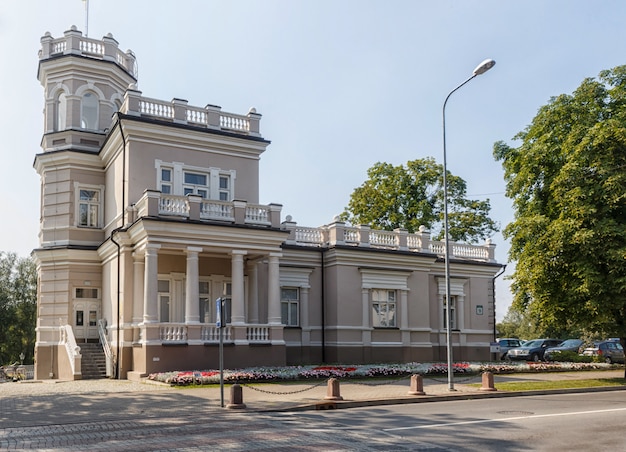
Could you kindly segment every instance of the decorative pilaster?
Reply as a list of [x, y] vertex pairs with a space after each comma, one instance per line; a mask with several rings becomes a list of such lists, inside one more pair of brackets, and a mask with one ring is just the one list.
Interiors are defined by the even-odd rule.
[[371, 310], [370, 305], [370, 300], [369, 289], [365, 288], [362, 288], [362, 325], [363, 329], [362, 334], [362, 338], [363, 346], [371, 346], [371, 335], [372, 325], [370, 319], [370, 314]]
[[132, 321], [133, 324], [137, 324], [141, 322], [143, 317], [144, 303], [144, 286], [145, 264], [145, 257], [143, 252], [133, 252], [133, 298]]

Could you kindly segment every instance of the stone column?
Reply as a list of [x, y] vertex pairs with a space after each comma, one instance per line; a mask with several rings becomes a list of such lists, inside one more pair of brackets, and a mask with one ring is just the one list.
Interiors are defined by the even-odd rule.
[[249, 323], [255, 324], [259, 323], [258, 289], [258, 265], [256, 261], [252, 261], [248, 263], [249, 292], [247, 302], [248, 300], [248, 319]]
[[186, 283], [185, 292], [186, 292], [185, 299], [185, 324], [195, 323], [199, 323], [200, 318], [199, 315], [199, 254], [202, 250], [202, 248], [196, 247], [187, 247]]
[[160, 245], [152, 244], [147, 244], [145, 251], [144, 291], [144, 304], [143, 323], [151, 323], [158, 322], [158, 250], [160, 249]]
[[279, 260], [282, 255], [281, 253], [270, 253], [268, 261], [268, 324], [278, 325], [282, 323], [281, 318], [280, 289], [280, 279]]
[[244, 257], [247, 253], [247, 251], [239, 250], [232, 250], [232, 277], [231, 321], [232, 325], [239, 324], [245, 324], [244, 292]]
[[144, 286], [145, 264], [145, 257], [143, 252], [134, 252], [133, 255], [134, 260], [133, 263], [133, 306], [132, 323], [137, 324], [141, 322], [143, 318], [144, 302]]

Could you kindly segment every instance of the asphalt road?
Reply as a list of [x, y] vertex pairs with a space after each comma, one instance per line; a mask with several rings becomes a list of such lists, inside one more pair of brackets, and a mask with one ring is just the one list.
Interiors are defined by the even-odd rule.
[[[61, 396], [55, 398], [38, 398], [38, 402], [30, 407], [32, 419], [39, 419], [39, 425], [4, 422], [0, 427], [0, 449], [143, 451], [169, 450], [190, 451], [420, 451], [568, 451], [572, 450], [599, 451], [626, 450], [623, 426], [626, 422], [626, 391], [605, 392], [461, 400], [324, 411], [265, 413], [206, 408], [172, 394], [141, 393], [78, 399]], [[2, 410], [20, 410], [20, 399], [8, 397], [2, 399]], [[36, 415], [37, 410], [48, 413], [43, 418]]]

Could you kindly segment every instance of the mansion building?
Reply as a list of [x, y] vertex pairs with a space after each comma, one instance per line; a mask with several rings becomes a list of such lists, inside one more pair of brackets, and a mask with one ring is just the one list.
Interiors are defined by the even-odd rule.
[[[33, 252], [38, 274], [35, 379], [84, 379], [86, 352], [94, 347], [107, 357], [107, 375], [135, 380], [156, 371], [218, 368], [220, 334], [224, 345], [225, 368], [307, 364], [442, 361], [446, 358], [445, 242], [432, 240], [426, 227], [411, 235], [405, 230], [383, 231], [360, 225], [351, 226], [337, 220], [320, 227], [305, 227], [282, 215], [280, 204], [259, 204], [259, 161], [271, 142], [261, 135], [261, 115], [253, 108], [246, 114], [227, 113], [214, 104], [196, 108], [183, 99], [161, 100], [145, 97], [138, 87], [136, 57], [131, 51], [123, 52], [110, 34], [99, 40], [88, 38], [73, 26], [58, 39], [47, 33], [41, 39], [38, 74], [44, 93], [44, 134], [33, 164], [41, 180], [39, 247]], [[450, 325], [454, 360], [488, 360], [495, 328], [494, 279], [503, 267], [494, 260], [495, 246], [489, 240], [481, 246], [450, 242]], [[216, 328], [216, 299], [222, 299], [226, 327]]]

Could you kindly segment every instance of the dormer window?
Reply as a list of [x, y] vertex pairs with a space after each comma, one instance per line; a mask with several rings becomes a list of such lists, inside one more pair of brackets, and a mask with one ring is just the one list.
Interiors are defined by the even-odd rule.
[[98, 130], [99, 101], [96, 95], [92, 92], [87, 92], [82, 96], [81, 107], [81, 127], [84, 129], [94, 130]]

